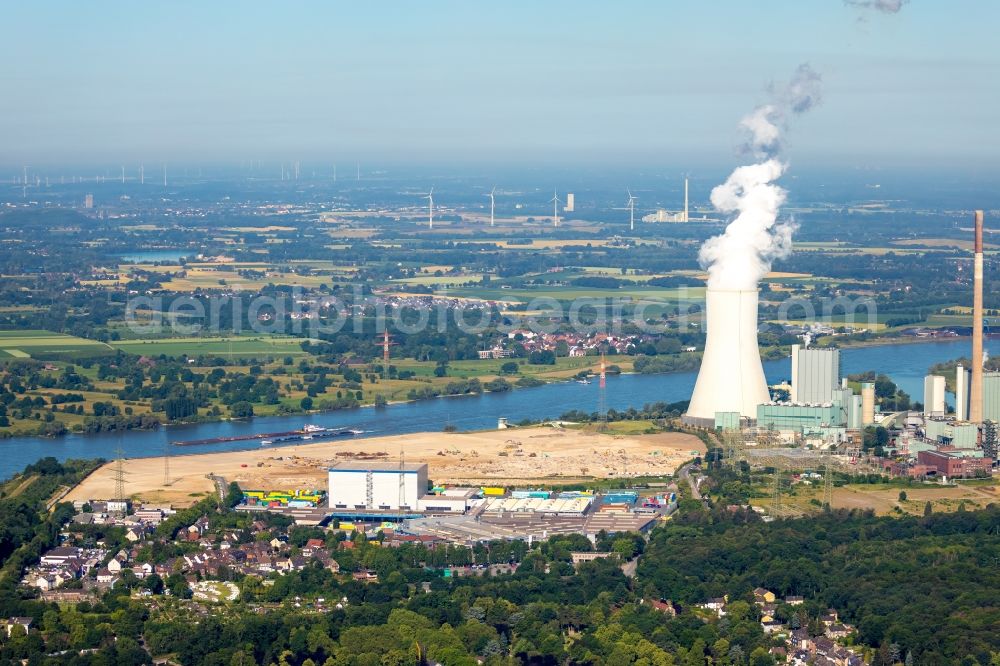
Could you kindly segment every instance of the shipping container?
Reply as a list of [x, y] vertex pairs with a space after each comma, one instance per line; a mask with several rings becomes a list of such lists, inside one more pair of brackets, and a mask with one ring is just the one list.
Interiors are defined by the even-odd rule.
[[501, 487], [483, 487], [482, 490], [484, 496], [503, 496], [505, 493], [505, 489]]

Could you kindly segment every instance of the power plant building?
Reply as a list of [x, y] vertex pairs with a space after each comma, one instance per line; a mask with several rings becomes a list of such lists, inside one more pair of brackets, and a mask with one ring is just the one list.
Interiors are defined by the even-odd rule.
[[839, 425], [839, 408], [830, 403], [822, 405], [814, 404], [771, 403], [759, 405], [757, 409], [757, 427], [784, 432], [792, 432], [805, 433], [822, 427]]
[[799, 403], [829, 403], [832, 399], [832, 392], [840, 385], [840, 364], [839, 349], [814, 349], [804, 348], [799, 345], [793, 345], [791, 349], [792, 379], [791, 401]]
[[939, 445], [951, 446], [960, 449], [972, 449], [976, 447], [978, 436], [978, 426], [973, 423], [955, 421], [937, 418], [932, 418], [925, 422], [925, 437]]
[[958, 421], [965, 421], [969, 419], [969, 406], [971, 375], [971, 371], [959, 364], [956, 368], [955, 389], [955, 416]]
[[983, 372], [983, 399], [982, 412], [983, 420], [995, 421], [1000, 421], [1000, 372]]
[[743, 424], [743, 420], [739, 412], [716, 412], [714, 426], [716, 430], [730, 431], [735, 430], [739, 430]]
[[564, 208], [565, 212], [575, 212], [575, 194], [571, 192], [566, 194], [566, 200]]
[[[982, 372], [982, 396], [981, 413], [983, 420], [1000, 421], [1000, 372]], [[960, 365], [956, 367], [955, 406], [955, 418], [959, 421], [971, 421], [971, 390], [972, 374], [970, 370]]]
[[862, 413], [862, 426], [874, 425], [875, 421], [875, 387], [874, 383], [864, 381], [861, 385]]
[[380, 510], [417, 509], [419, 500], [427, 493], [428, 468], [427, 464], [398, 463], [369, 461], [340, 462], [328, 468], [328, 484], [329, 508], [334, 509], [361, 510]]
[[946, 411], [945, 395], [946, 387], [945, 377], [940, 375], [926, 375], [924, 381], [924, 408], [923, 412], [925, 416], [944, 416]]
[[689, 212], [688, 179], [685, 177], [684, 190], [684, 207], [682, 211], [676, 212], [671, 212], [665, 209], [657, 209], [655, 213], [646, 215], [641, 218], [643, 222], [652, 223], [662, 223], [666, 222], [677, 223], [686, 223], [690, 221]]
[[838, 420], [849, 430], [860, 430], [862, 426], [862, 400], [861, 396], [855, 394], [848, 388], [842, 388], [833, 390], [833, 404], [840, 409], [840, 415]]
[[756, 423], [758, 428], [794, 433], [803, 435], [818, 434], [824, 435], [845, 434], [847, 430], [860, 430], [862, 415], [861, 398], [848, 389], [838, 389], [832, 392], [833, 400], [825, 403], [772, 402], [758, 406]]

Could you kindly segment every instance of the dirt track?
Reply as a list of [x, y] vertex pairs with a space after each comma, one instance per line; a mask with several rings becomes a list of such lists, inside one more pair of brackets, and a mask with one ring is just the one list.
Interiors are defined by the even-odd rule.
[[[473, 433], [426, 433], [207, 454], [170, 457], [168, 484], [164, 483], [165, 466], [163, 457], [125, 460], [127, 494], [147, 502], [169, 502], [184, 507], [214, 490], [208, 474], [216, 474], [250, 489], [324, 489], [327, 483], [325, 469], [331, 461], [361, 458], [398, 461], [403, 446], [407, 462], [428, 462], [431, 478], [436, 482], [502, 485], [670, 474], [695, 451], [704, 452], [704, 445], [694, 436], [677, 433], [617, 436], [548, 427], [540, 427]], [[114, 493], [113, 462], [96, 471], [68, 495], [67, 499], [107, 499]]]

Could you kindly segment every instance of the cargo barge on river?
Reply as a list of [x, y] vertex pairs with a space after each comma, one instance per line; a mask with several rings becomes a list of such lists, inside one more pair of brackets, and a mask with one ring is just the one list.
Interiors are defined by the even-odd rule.
[[309, 424], [298, 430], [267, 433], [259, 433], [243, 435], [193, 440], [174, 441], [170, 443], [175, 446], [202, 446], [223, 443], [243, 441], [261, 440], [261, 446], [294, 442], [307, 442], [360, 435], [365, 431], [354, 429], [334, 429], [317, 426]]

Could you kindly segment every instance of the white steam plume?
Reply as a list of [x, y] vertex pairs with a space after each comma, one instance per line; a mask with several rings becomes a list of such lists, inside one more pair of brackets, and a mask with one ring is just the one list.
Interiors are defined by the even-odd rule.
[[863, 9], [871, 9], [888, 14], [893, 14], [897, 13], [902, 9], [903, 5], [907, 4], [908, 0], [844, 0], [846, 5]]
[[736, 214], [723, 234], [709, 239], [701, 246], [698, 260], [708, 272], [708, 287], [712, 289], [752, 290], [769, 270], [773, 260], [787, 256], [791, 249], [791, 238], [796, 226], [791, 222], [778, 222], [779, 211], [786, 198], [786, 191], [774, 183], [784, 172], [787, 165], [777, 157], [782, 145], [782, 138], [789, 116], [804, 113], [817, 104], [820, 98], [820, 77], [807, 63], [799, 66], [790, 82], [779, 90], [771, 87], [772, 101], [757, 108], [739, 124], [750, 133], [745, 149], [758, 159], [759, 163], [739, 167], [733, 171], [725, 183], [714, 188], [711, 194], [711, 202], [719, 212]]

